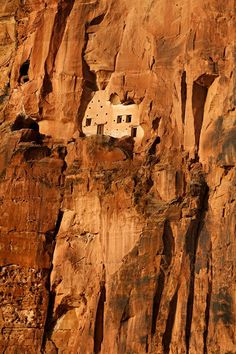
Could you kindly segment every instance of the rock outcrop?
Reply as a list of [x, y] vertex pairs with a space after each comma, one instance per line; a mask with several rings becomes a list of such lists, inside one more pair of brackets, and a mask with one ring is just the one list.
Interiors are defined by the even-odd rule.
[[[0, 284], [0, 352], [5, 354], [20, 353], [66, 353], [77, 354], [104, 353], [110, 354], [133, 353], [236, 354], [235, 189], [236, 180], [235, 167], [235, 101], [235, 5], [233, 0], [141, 0], [137, 1], [113, 0], [10, 0], [0, 0]], [[135, 142], [130, 136], [117, 139], [107, 136], [84, 136], [82, 123], [87, 106], [97, 90], [105, 90], [108, 97], [125, 104], [132, 102], [139, 105], [140, 123], [144, 131], [142, 142]]]

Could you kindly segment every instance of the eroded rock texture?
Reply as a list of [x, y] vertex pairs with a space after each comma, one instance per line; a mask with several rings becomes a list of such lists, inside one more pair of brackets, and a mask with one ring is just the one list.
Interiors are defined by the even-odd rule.
[[[236, 354], [235, 189], [235, 117], [235, 4], [233, 0], [130, 0], [0, 0], [0, 305], [1, 353], [80, 353], [115, 353]], [[82, 120], [87, 106], [96, 91], [106, 89], [110, 95], [116, 94], [122, 102], [133, 102], [140, 105], [141, 124], [145, 134], [141, 144], [134, 143], [132, 138], [115, 139], [107, 136], [83, 137]]]

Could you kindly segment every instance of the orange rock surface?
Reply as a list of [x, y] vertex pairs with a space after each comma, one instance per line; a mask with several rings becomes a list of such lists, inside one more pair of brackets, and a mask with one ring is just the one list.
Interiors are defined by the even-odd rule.
[[[0, 330], [0, 352], [7, 354], [17, 353], [74, 354], [143, 354], [202, 354], [236, 354], [236, 297], [235, 184], [236, 119], [235, 28], [235, 2], [231, 0], [85, 0], [0, 0]], [[89, 102], [97, 90], [103, 90], [123, 103], [132, 102], [139, 105], [140, 123], [144, 131], [142, 142], [135, 142], [130, 136], [117, 139], [107, 136], [83, 136], [82, 121]]]

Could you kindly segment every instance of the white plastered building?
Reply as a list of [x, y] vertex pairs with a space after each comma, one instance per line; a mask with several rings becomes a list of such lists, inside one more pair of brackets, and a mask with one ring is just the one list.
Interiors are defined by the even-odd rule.
[[87, 136], [94, 135], [109, 135], [116, 138], [120, 138], [124, 136], [131, 136], [137, 141], [141, 140], [144, 134], [142, 127], [140, 125], [140, 121], [139, 106], [135, 104], [129, 104], [113, 103], [107, 99], [107, 95], [105, 91], [100, 90], [96, 92], [89, 104], [86, 110], [82, 125], [83, 131]]

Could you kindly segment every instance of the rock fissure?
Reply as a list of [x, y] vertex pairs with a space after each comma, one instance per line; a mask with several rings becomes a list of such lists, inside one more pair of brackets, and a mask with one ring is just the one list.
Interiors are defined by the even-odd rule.
[[198, 79], [193, 82], [192, 97], [192, 105], [194, 120], [195, 143], [198, 152], [201, 133], [202, 127], [205, 111], [205, 105], [208, 93], [208, 90], [210, 86], [211, 86], [218, 74], [212, 73], [214, 74], [205, 74], [201, 75]]
[[[204, 354], [208, 354], [208, 348], [207, 343], [209, 330], [210, 312], [211, 303], [212, 291], [212, 270], [210, 273], [210, 277], [208, 285], [208, 290], [206, 300], [205, 319], [205, 329], [203, 335], [204, 349], [203, 347], [204, 353]], [[208, 273], [209, 271], [209, 266], [211, 269], [211, 265], [208, 265]]]
[[163, 348], [163, 352], [164, 354], [168, 354], [170, 350], [170, 349], [172, 334], [173, 329], [175, 320], [176, 312], [178, 297], [178, 291], [177, 289], [173, 297], [170, 302], [169, 306], [168, 317], [166, 322], [166, 326], [165, 331], [163, 335], [162, 342]]
[[96, 354], [101, 352], [101, 348], [103, 340], [104, 334], [104, 305], [106, 301], [106, 291], [105, 284], [102, 284], [101, 286], [99, 299], [97, 307], [95, 323], [94, 334], [94, 353]]
[[186, 349], [186, 353], [189, 353], [191, 334], [191, 330], [193, 310], [195, 279], [195, 267], [196, 255], [198, 244], [200, 234], [202, 229], [205, 222], [206, 213], [208, 209], [209, 188], [206, 183], [202, 180], [197, 188], [197, 192], [199, 200], [199, 205], [196, 216], [196, 220], [191, 221], [186, 237], [186, 251], [189, 257], [190, 277], [189, 290], [187, 303], [186, 326], [185, 331]]
[[164, 289], [165, 281], [165, 275], [163, 270], [161, 268], [160, 272], [159, 276], [158, 276], [156, 288], [153, 300], [152, 319], [152, 328], [151, 333], [154, 337], [157, 329], [156, 326], [161, 302], [162, 298], [162, 294]]
[[[55, 298], [56, 294], [53, 288], [51, 290], [51, 284], [50, 279], [53, 268], [53, 263], [52, 265], [54, 251], [55, 249], [55, 244], [58, 232], [59, 232], [61, 224], [63, 219], [64, 212], [61, 207], [58, 212], [54, 230], [50, 231], [46, 233], [46, 244], [50, 245], [45, 247], [50, 250], [49, 253], [51, 265], [48, 275], [47, 287], [48, 293], [48, 304], [45, 323], [43, 336], [42, 341], [41, 352], [44, 353], [45, 351], [47, 340], [51, 340], [50, 336], [56, 323], [57, 318], [61, 316], [61, 312], [55, 319], [53, 314], [54, 310]], [[65, 157], [67, 152], [65, 147], [59, 146], [57, 149], [58, 156], [63, 159], [64, 163], [61, 170], [61, 175], [65, 174], [67, 166], [65, 161]], [[59, 178], [61, 182], [60, 189], [61, 187], [61, 204], [64, 197], [64, 181]], [[54, 342], [57, 352], [58, 350]]]
[[186, 72], [185, 70], [182, 74], [181, 79], [181, 101], [182, 119], [182, 123], [185, 124], [185, 115], [186, 111], [187, 95], [187, 89], [186, 76]]
[[207, 87], [200, 85], [196, 82], [194, 82], [193, 85], [192, 99], [192, 103], [194, 118], [194, 125], [195, 139], [195, 143], [198, 149], [200, 137], [202, 127], [204, 112], [205, 103], [207, 95], [208, 89]]

